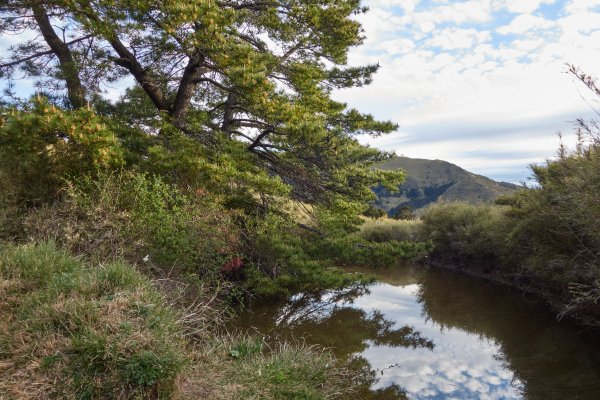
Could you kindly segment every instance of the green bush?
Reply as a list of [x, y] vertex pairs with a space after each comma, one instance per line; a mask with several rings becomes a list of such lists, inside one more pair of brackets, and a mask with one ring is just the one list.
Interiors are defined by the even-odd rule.
[[367, 217], [376, 219], [381, 218], [382, 218], [387, 215], [386, 211], [380, 208], [376, 207], [372, 205], [369, 205], [365, 211], [363, 211], [362, 215]]
[[393, 218], [399, 220], [414, 220], [416, 217], [415, 213], [413, 209], [410, 205], [405, 205], [403, 206], [398, 208], [394, 213], [392, 217]]
[[600, 196], [600, 143], [593, 143], [587, 147], [581, 143], [576, 152], [568, 154], [563, 152], [558, 159], [546, 163], [546, 165], [533, 167], [534, 176], [539, 186], [519, 193], [511, 198], [503, 199], [512, 206], [512, 212], [518, 223], [511, 237], [514, 247], [526, 243], [529, 267], [550, 275], [560, 274], [569, 279], [575, 269], [583, 282], [600, 276], [600, 231], [597, 226], [600, 219], [600, 208], [598, 204]]
[[600, 217], [600, 132], [597, 125], [587, 125], [581, 121], [583, 131], [587, 132], [587, 137], [582, 136], [575, 150], [570, 152], [562, 147], [556, 159], [547, 161], [544, 165], [533, 166], [534, 178], [538, 186], [500, 200], [511, 207], [511, 214], [516, 222], [509, 238], [511, 250], [523, 258], [522, 266], [529, 273], [565, 292], [570, 292], [571, 299], [567, 311], [586, 309], [585, 313], [594, 310], [599, 316], [598, 303], [600, 299], [600, 231], [598, 224]]
[[397, 241], [417, 241], [421, 222], [417, 220], [396, 220], [387, 218], [385, 219], [365, 222], [361, 227], [359, 233], [361, 237], [368, 241], [376, 242]]
[[205, 194], [185, 193], [158, 177], [132, 172], [121, 172], [109, 174], [102, 174], [97, 178], [85, 177], [68, 186], [63, 195], [62, 201], [35, 211], [25, 220], [29, 236], [37, 240], [53, 239], [76, 253], [99, 256], [102, 260], [121, 256], [140, 265], [155, 266], [163, 271], [174, 268], [178, 271], [210, 273], [218, 270], [227, 260], [228, 254], [235, 253], [238, 236], [233, 220], [234, 214], [219, 206], [215, 199]]
[[423, 239], [431, 240], [433, 247], [433, 254], [447, 262], [479, 268], [485, 268], [497, 266], [509, 266], [508, 258], [510, 253], [507, 247], [507, 239], [513, 226], [513, 221], [507, 216], [505, 207], [490, 205], [474, 205], [459, 202], [455, 203], [444, 203], [428, 207], [422, 214], [421, 234]]
[[460, 203], [443, 204], [430, 207], [422, 214], [422, 236], [431, 240], [434, 246], [433, 256], [444, 262], [476, 269], [499, 267], [506, 277], [525, 277], [529, 286], [555, 304], [563, 304], [566, 311], [590, 314], [599, 315], [598, 302], [600, 298], [600, 231], [598, 227], [600, 212], [598, 205], [600, 189], [600, 141], [596, 139], [586, 144], [581, 142], [575, 152], [561, 151], [558, 158], [532, 168], [537, 186], [527, 188], [497, 200], [497, 205], [471, 205]]
[[58, 109], [43, 98], [37, 98], [22, 109], [4, 109], [0, 116], [0, 171], [10, 177], [12, 196], [17, 205], [35, 206], [52, 201], [66, 179], [120, 166], [124, 164], [124, 152], [109, 122], [88, 108], [71, 111]]

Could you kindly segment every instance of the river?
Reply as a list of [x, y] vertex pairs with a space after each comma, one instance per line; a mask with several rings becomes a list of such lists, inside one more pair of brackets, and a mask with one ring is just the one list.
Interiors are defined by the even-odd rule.
[[364, 271], [377, 277], [373, 284], [320, 293], [298, 294], [285, 301], [268, 304], [255, 303], [234, 322], [238, 329], [255, 330], [267, 337], [301, 338], [308, 343], [330, 347], [336, 355], [353, 367], [364, 371], [365, 379], [357, 397], [370, 399], [600, 399], [600, 341], [597, 334], [557, 319], [541, 305], [515, 292], [478, 279], [443, 270], [411, 266], [403, 266], [383, 270]]

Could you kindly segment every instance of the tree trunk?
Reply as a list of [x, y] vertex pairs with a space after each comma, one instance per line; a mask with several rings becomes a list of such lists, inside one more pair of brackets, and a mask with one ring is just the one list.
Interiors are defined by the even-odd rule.
[[46, 11], [40, 4], [34, 4], [32, 7], [33, 14], [37, 24], [46, 42], [59, 61], [59, 65], [62, 76], [66, 84], [68, 98], [73, 109], [83, 108], [86, 104], [85, 90], [79, 77], [79, 72], [71, 51], [66, 43], [61, 40], [54, 30], [52, 26]]

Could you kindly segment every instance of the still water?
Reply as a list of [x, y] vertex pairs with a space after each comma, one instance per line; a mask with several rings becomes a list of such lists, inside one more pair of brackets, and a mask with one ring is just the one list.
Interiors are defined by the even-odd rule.
[[366, 287], [357, 286], [340, 291], [295, 295], [287, 301], [274, 304], [255, 304], [235, 322], [238, 328], [256, 330], [267, 337], [302, 338], [308, 343], [327, 346], [350, 365], [366, 372], [359, 398], [369, 399], [600, 399], [600, 341], [597, 334], [556, 320], [555, 316], [533, 301], [501, 287], [448, 271], [406, 266], [387, 270], [365, 271], [376, 276], [376, 282]]

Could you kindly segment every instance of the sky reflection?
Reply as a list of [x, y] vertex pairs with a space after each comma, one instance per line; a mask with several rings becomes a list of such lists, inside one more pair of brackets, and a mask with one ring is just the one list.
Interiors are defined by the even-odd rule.
[[401, 287], [380, 283], [371, 288], [371, 295], [358, 298], [353, 305], [368, 312], [378, 310], [391, 320], [397, 321], [397, 324], [408, 324], [435, 344], [433, 351], [421, 348], [412, 349], [371, 345], [360, 355], [368, 360], [374, 369], [379, 372], [379, 380], [374, 389], [381, 388], [396, 383], [402, 387], [410, 398], [421, 399], [510, 399], [522, 397], [522, 384], [504, 364], [500, 346], [493, 340], [454, 328], [445, 328], [422, 315], [421, 307], [417, 297], [419, 286], [415, 284]]
[[[597, 399], [600, 392], [600, 339], [598, 335], [584, 334], [577, 327], [557, 321], [554, 315], [533, 301], [497, 286], [447, 271], [408, 267], [378, 270], [374, 274], [380, 281], [367, 287], [357, 286], [334, 292], [300, 294], [282, 303], [257, 304], [236, 322], [236, 328], [254, 328], [269, 337], [303, 338], [307, 343], [330, 347], [336, 356], [366, 373], [359, 398], [372, 400], [405, 398], [416, 399]], [[393, 385], [402, 389], [396, 392]]]

